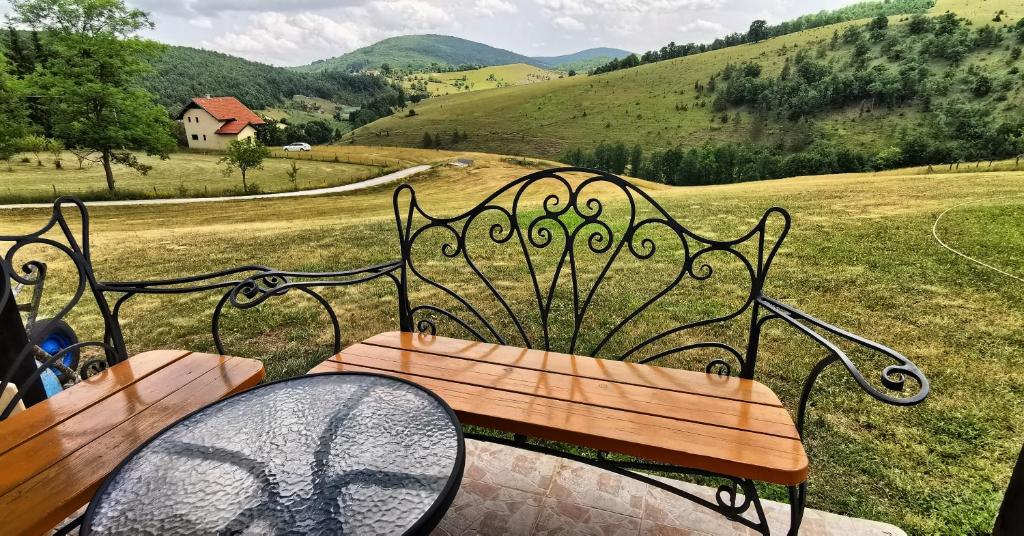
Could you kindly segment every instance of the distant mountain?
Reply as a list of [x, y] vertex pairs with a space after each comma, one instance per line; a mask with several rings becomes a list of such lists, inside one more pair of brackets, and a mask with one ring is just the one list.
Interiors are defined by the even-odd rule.
[[353, 105], [362, 105], [378, 96], [396, 91], [380, 77], [342, 72], [320, 73], [305, 73], [268, 65], [216, 52], [180, 46], [168, 46], [152, 63], [153, 71], [145, 76], [142, 85], [157, 96], [158, 101], [173, 113], [194, 97], [203, 95], [234, 96], [250, 107], [256, 109], [274, 106], [296, 95], [318, 97]]
[[571, 54], [547, 57], [534, 57], [533, 59], [549, 67], [564, 70], [572, 69], [579, 70], [586, 70], [586, 66], [590, 65], [594, 66], [603, 64], [613, 59], [620, 59], [632, 53], [626, 50], [603, 47], [598, 47], [584, 50]]
[[370, 68], [375, 69], [386, 63], [392, 68], [405, 69], [429, 69], [433, 63], [441, 66], [482, 65], [486, 66], [525, 63], [545, 67], [541, 63], [531, 58], [506, 50], [493, 47], [480, 43], [456, 37], [430, 34], [393, 37], [333, 58], [318, 61], [293, 69], [304, 72], [313, 72], [337, 70], [352, 71]]

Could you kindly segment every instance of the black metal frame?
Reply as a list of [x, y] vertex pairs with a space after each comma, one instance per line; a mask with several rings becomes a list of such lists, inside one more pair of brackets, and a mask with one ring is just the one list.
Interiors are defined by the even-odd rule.
[[[926, 377], [909, 359], [889, 348], [815, 318], [762, 292], [769, 268], [791, 226], [791, 216], [781, 207], [770, 208], [750, 231], [733, 240], [715, 240], [693, 232], [673, 218], [651, 196], [625, 179], [594, 169], [567, 167], [535, 172], [509, 183], [466, 212], [450, 217], [433, 216], [419, 204], [414, 188], [407, 183], [396, 189], [393, 199], [402, 257], [399, 293], [400, 323], [402, 331], [437, 334], [437, 318], [448, 319], [476, 340], [506, 344], [515, 336], [517, 345], [553, 351], [549, 327], [552, 302], [564, 270], [571, 289], [573, 330], [566, 353], [578, 353], [579, 333], [590, 304], [613, 264], [623, 254], [642, 262], [652, 257], [659, 245], [642, 234], [648, 227], [659, 226], [672, 232], [685, 256], [674, 279], [636, 309], [628, 312], [595, 346], [582, 352], [597, 358], [619, 331], [688, 278], [699, 282], [710, 278], [716, 271], [704, 257], [713, 252], [726, 252], [742, 263], [751, 279], [745, 301], [736, 309], [724, 315], [678, 325], [654, 335], [610, 359], [647, 363], [688, 351], [712, 348], [726, 352], [738, 365], [738, 377], [754, 379], [762, 328], [767, 321], [779, 318], [829, 352], [813, 368], [804, 383], [798, 407], [797, 428], [803, 438], [807, 406], [817, 378], [832, 364], [840, 361], [859, 386], [876, 400], [899, 406], [915, 405], [926, 398], [931, 388]], [[649, 462], [613, 460], [601, 452], [593, 459], [531, 443], [521, 436], [511, 441], [480, 434], [478, 438], [566, 457], [638, 479], [684, 497], [763, 534], [770, 532], [753, 481], [727, 475]], [[530, 276], [544, 337], [532, 341], [508, 299], [474, 262], [467, 239], [475, 221], [485, 213], [500, 220], [487, 226], [487, 237], [497, 245], [516, 240]], [[517, 332], [506, 338], [468, 298], [418, 270], [413, 249], [419, 236], [431, 230], [447, 233], [438, 253], [449, 259], [462, 258], [511, 321]], [[751, 316], [745, 351], [719, 341], [699, 341], [655, 351], [653, 345], [683, 331], [736, 319], [747, 312]], [[846, 353], [821, 331], [892, 359], [895, 363], [881, 371], [880, 382], [887, 390], [904, 391], [909, 377], [919, 388], [910, 396], [892, 396], [869, 382]], [[715, 504], [634, 471], [638, 470], [716, 477], [732, 482], [719, 487]], [[611, 222], [602, 220], [606, 205], [587, 190], [600, 185], [624, 197], [629, 215], [625, 229], [616, 236]], [[595, 254], [611, 254], [588, 291], [580, 287], [576, 259], [578, 244]], [[413, 305], [410, 293], [410, 283], [425, 284], [459, 305], [461, 314], [434, 304]], [[791, 534], [797, 534], [805, 509], [807, 482], [787, 487], [791, 505]], [[540, 281], [531, 256], [543, 249], [558, 259], [550, 283]], [[528, 189], [543, 182], [541, 212], [535, 216], [525, 205]], [[731, 363], [717, 357], [706, 364], [705, 372], [732, 375]], [[748, 258], [739, 248], [751, 242], [756, 243], [756, 257]], [[781, 218], [781, 228], [773, 238], [769, 230], [770, 221]], [[741, 515], [753, 506], [758, 521], [751, 521]], [[737, 489], [742, 489], [744, 499], [737, 505]], [[567, 218], [579, 222], [572, 226], [563, 221]]]
[[[533, 173], [509, 183], [466, 212], [452, 217], [433, 217], [419, 205], [414, 189], [408, 184], [397, 187], [393, 197], [401, 259], [359, 269], [320, 273], [282, 271], [263, 266], [245, 266], [202, 275], [155, 281], [100, 282], [93, 273], [88, 242], [89, 220], [84, 204], [70, 197], [56, 200], [50, 221], [34, 234], [0, 237], [0, 243], [12, 242], [3, 259], [3, 286], [0, 307], [7, 303], [10, 280], [29, 285], [46, 267], [35, 260], [22, 263], [20, 273], [14, 269], [17, 252], [32, 243], [55, 248], [73, 261], [79, 270], [78, 290], [54, 319], [62, 319], [88, 290], [97, 301], [105, 326], [104, 341], [77, 345], [103, 347], [107, 358], [86, 363], [82, 376], [127, 358], [119, 317], [122, 306], [134, 296], [224, 292], [211, 316], [211, 333], [218, 352], [226, 353], [220, 334], [220, 320], [226, 305], [245, 310], [293, 290], [309, 295], [325, 309], [334, 331], [333, 351], [341, 351], [341, 327], [337, 314], [317, 289], [348, 286], [387, 277], [396, 285], [400, 330], [437, 333], [436, 317], [452, 320], [473, 338], [507, 344], [512, 338], [523, 347], [552, 349], [549, 327], [552, 300], [562, 272], [567, 270], [572, 296], [572, 334], [568, 353], [577, 353], [578, 338], [587, 310], [613, 262], [622, 254], [642, 262], [654, 255], [658, 245], [643, 233], [655, 226], [671, 231], [685, 256], [672, 283], [622, 318], [596, 346], [581, 353], [598, 357], [615, 334], [687, 278], [702, 282], [716, 273], [706, 255], [719, 251], [739, 261], [751, 279], [743, 305], [725, 315], [675, 326], [609, 358], [649, 363], [668, 356], [705, 348], [725, 352], [729, 360], [717, 358], [706, 363], [705, 372], [732, 375], [753, 380], [763, 325], [778, 318], [823, 348], [827, 356], [815, 364], [804, 382], [797, 410], [797, 428], [803, 438], [807, 410], [814, 385], [825, 370], [838, 361], [863, 390], [879, 401], [898, 406], [916, 405], [930, 394], [928, 379], [909, 359], [889, 348], [832, 325], [762, 293], [767, 273], [792, 223], [789, 214], [781, 208], [770, 208], [750, 231], [732, 241], [706, 238], [681, 225], [648, 194], [622, 178], [596, 170], [581, 168], [559, 168]], [[575, 459], [639, 479], [692, 500], [754, 530], [768, 534], [768, 526], [752, 480], [647, 462], [609, 458], [604, 452], [591, 459], [517, 439], [511, 444]], [[474, 262], [466, 238], [473, 222], [484, 213], [504, 218], [503, 223], [490, 224], [486, 234], [494, 244], [505, 244], [515, 239], [523, 253], [543, 330], [543, 338], [533, 341], [501, 292]], [[446, 259], [463, 259], [516, 327], [512, 337], [505, 338], [467, 298], [418, 271], [412, 249], [419, 235], [432, 228], [448, 234], [439, 251]], [[745, 313], [750, 315], [746, 346], [742, 351], [721, 341], [701, 341], [654, 351], [654, 345], [684, 331], [741, 318]], [[715, 504], [635, 471], [640, 470], [725, 478], [730, 483], [719, 487]], [[910, 379], [917, 391], [904, 397], [887, 393], [868, 381], [836, 339], [890, 358], [895, 362], [881, 371], [880, 381], [883, 388], [902, 393]], [[606, 205], [587, 189], [601, 185], [623, 196], [630, 215], [624, 231], [618, 237], [610, 222], [602, 221]], [[581, 289], [577, 276], [576, 241], [593, 252], [611, 255], [591, 289]], [[551, 247], [558, 232], [563, 240], [553, 280], [543, 288], [531, 260], [531, 251]], [[460, 304], [468, 318], [433, 304], [413, 305], [410, 283], [425, 284]], [[806, 482], [789, 488], [792, 516], [791, 533], [795, 533], [802, 518], [806, 496]], [[524, 207], [528, 188], [542, 182], [560, 193], [544, 192], [540, 214], [532, 217]], [[24, 348], [13, 364], [0, 363], [3, 389], [31, 353], [32, 347]], [[62, 211], [67, 205], [75, 209], [81, 219], [81, 238], [76, 237]], [[30, 383], [62, 356], [50, 356], [29, 379]], [[57, 229], [67, 244], [42, 236]], [[12, 412], [16, 400], [0, 411], [0, 421]], [[753, 243], [756, 254], [747, 257], [740, 249]], [[753, 506], [758, 521], [742, 517]], [[579, 223], [571, 228], [562, 218], [569, 215]], [[511, 208], [502, 205], [502, 196], [512, 197]], [[781, 226], [773, 236], [769, 228], [773, 221]], [[42, 326], [39, 337], [47, 336], [50, 326]], [[508, 442], [488, 435], [479, 437], [491, 441]], [[652, 215], [641, 218], [639, 208]]]

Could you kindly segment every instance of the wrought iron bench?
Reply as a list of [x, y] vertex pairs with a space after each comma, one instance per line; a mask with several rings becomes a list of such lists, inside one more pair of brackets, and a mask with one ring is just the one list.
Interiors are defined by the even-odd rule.
[[[490, 388], [538, 401], [560, 399], [543, 407], [554, 417], [546, 428], [524, 419], [496, 418], [487, 398], [448, 401], [468, 419], [514, 435], [509, 439], [485, 433], [479, 437], [572, 457], [636, 477], [689, 498], [759, 532], [769, 531], [754, 481], [786, 485], [792, 506], [791, 534], [799, 529], [806, 497], [806, 458], [800, 443], [813, 387], [824, 370], [838, 362], [872, 398], [892, 405], [913, 406], [929, 396], [928, 378], [907, 358], [889, 348], [822, 321], [763, 293], [768, 272], [790, 227], [791, 217], [781, 208], [770, 209], [737, 238], [718, 239], [683, 226], [644, 191], [621, 178], [595, 170], [563, 168], [533, 173], [509, 183], [466, 212], [440, 217], [423, 209], [412, 186], [404, 185], [395, 190], [394, 203], [401, 259], [365, 268], [328, 273], [285, 272], [254, 265], [174, 280], [135, 282], [96, 282], [86, 253], [82, 276], [102, 304], [109, 362], [124, 359], [118, 316], [124, 301], [141, 294], [174, 294], [207, 291], [224, 292], [213, 313], [212, 335], [218, 351], [225, 353], [219, 318], [227, 307], [252, 308], [294, 290], [311, 296], [329, 314], [336, 356], [319, 367], [365, 367], [415, 376], [443, 394], [449, 383], [480, 387], [483, 380], [473, 383], [388, 365], [358, 345], [342, 351], [340, 319], [319, 290], [387, 278], [396, 285], [398, 326], [402, 332], [423, 335], [366, 340], [366, 345], [384, 349], [418, 367], [429, 359], [454, 359], [477, 374], [487, 370], [499, 378]], [[764, 327], [770, 320], [782, 321], [825, 351], [825, 357], [812, 366], [800, 389], [795, 420], [789, 417], [777, 397], [755, 379]], [[596, 426], [587, 434], [573, 432], [566, 422], [578, 407], [564, 404], [587, 404], [685, 424], [659, 451], [634, 450], [624, 440], [600, 441], [600, 415], [587, 421]], [[772, 445], [785, 441], [791, 463], [773, 474], [756, 469], [741, 440], [715, 452], [713, 444], [695, 448], [697, 431], [684, 432], [693, 424], [765, 436]], [[703, 500], [635, 470], [685, 474], [724, 480], [713, 501]], [[641, 409], [633, 402], [644, 394], [675, 401], [696, 394], [733, 405], [727, 409], [682, 408], [677, 416], [664, 407]], [[865, 352], [888, 361], [873, 383], [854, 364]], [[763, 414], [743, 425], [718, 416], [738, 415], [754, 408]], [[436, 351], [443, 335], [458, 338], [461, 350]], [[540, 390], [562, 382], [570, 394], [556, 396]], [[590, 357], [629, 362], [627, 368], [606, 366]], [[600, 404], [571, 397], [603, 395]], [[519, 387], [511, 387], [504, 376], [519, 378]], [[580, 374], [579, 366], [598, 372]], [[523, 381], [536, 383], [530, 393]]]
[[[713, 504], [639, 474], [647, 482], [694, 499], [761, 533], [769, 532], [754, 480], [787, 485], [792, 508], [790, 533], [799, 529], [806, 499], [806, 458], [800, 444], [812, 388], [826, 367], [839, 362], [867, 393], [881, 402], [904, 406], [920, 403], [930, 392], [927, 378], [911, 361], [894, 350], [817, 319], [763, 292], [768, 272], [792, 221], [784, 209], [771, 207], [744, 235], [727, 239], [712, 238], [683, 226], [646, 192], [620, 177], [590, 169], [563, 168], [533, 173], [509, 183], [466, 212], [449, 216], [432, 215], [420, 204], [412, 185], [402, 185], [393, 196], [400, 243], [399, 302], [401, 331], [448, 335], [496, 344], [462, 346], [438, 337], [369, 339], [370, 353], [350, 348], [331, 360], [343, 366], [361, 356], [359, 363], [430, 379], [441, 393], [451, 388], [445, 380], [564, 402], [545, 406], [547, 429], [525, 415], [520, 423], [500, 419], [500, 401], [478, 393], [479, 401], [455, 400], [451, 404], [466, 417], [516, 434], [515, 443], [526, 446], [525, 435], [570, 442], [597, 450], [590, 462], [620, 472], [637, 469], [725, 478]], [[810, 369], [796, 406], [796, 423], [780, 418], [774, 393], [754, 380], [763, 328], [770, 320], [780, 320], [824, 349], [827, 355]], [[880, 387], [867, 380], [837, 340], [892, 360], [879, 375]], [[620, 442], [573, 432], [589, 429], [598, 435], [609, 408], [634, 424], [653, 419], [649, 426], [631, 427]], [[453, 357], [463, 361], [449, 374], [413, 371], [417, 357]], [[659, 443], [643, 436], [658, 433], [673, 413], [664, 404], [679, 404], [677, 433]], [[646, 363], [683, 366], [702, 361], [705, 374], [685, 376]], [[636, 363], [624, 369], [603, 366], [578, 355], [556, 354], [552, 351]], [[496, 379], [459, 379], [466, 371], [481, 372], [492, 366]], [[387, 350], [398, 350], [398, 364], [384, 364], [386, 357], [371, 358]], [[512, 376], [521, 376], [533, 386], [513, 387]], [[660, 407], [639, 407], [637, 400], [658, 400]], [[763, 447], [785, 453], [769, 461]], [[908, 395], [893, 396], [908, 384], [917, 384]], [[711, 374], [737, 377], [715, 384]], [[699, 289], [717, 280], [718, 286], [709, 294]], [[718, 446], [699, 445], [708, 433]], [[583, 406], [602, 409], [583, 418]], [[688, 401], [679, 392], [709, 397]], [[706, 430], [726, 430], [729, 440]], [[567, 390], [554, 394], [559, 379]], [[720, 409], [708, 399], [729, 402]], [[743, 516], [753, 506], [755, 519]], [[541, 443], [529, 447], [552, 451]], [[544, 351], [518, 351], [508, 346]]]

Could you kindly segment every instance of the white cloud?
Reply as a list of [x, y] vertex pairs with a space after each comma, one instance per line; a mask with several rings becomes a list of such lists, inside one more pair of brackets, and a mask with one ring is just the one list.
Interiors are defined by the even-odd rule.
[[683, 25], [679, 28], [681, 32], [687, 33], [691, 32], [704, 34], [711, 33], [724, 33], [726, 29], [723, 25], [702, 19], [698, 19]]
[[565, 16], [561, 16], [554, 19], [552, 22], [556, 27], [566, 30], [575, 31], [584, 29], [585, 25], [573, 17]]
[[195, 27], [203, 29], [209, 29], [213, 28], [213, 20], [208, 17], [194, 17], [189, 19], [189, 24]]
[[486, 16], [493, 16], [499, 14], [514, 14], [518, 12], [517, 6], [505, 0], [477, 0], [474, 5], [474, 9], [476, 12]]

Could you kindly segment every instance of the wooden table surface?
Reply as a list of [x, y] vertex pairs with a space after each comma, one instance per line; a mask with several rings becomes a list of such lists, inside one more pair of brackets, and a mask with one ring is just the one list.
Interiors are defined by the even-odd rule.
[[784, 485], [795, 485], [807, 480], [807, 457], [792, 418], [772, 390], [756, 381], [702, 373], [419, 334], [392, 332], [378, 335], [349, 347], [309, 372], [367, 371], [405, 378], [431, 389], [447, 401], [464, 423], [639, 457], [649, 460]]
[[264, 376], [263, 364], [256, 360], [174, 350], [158, 350], [137, 355], [41, 403], [35, 405], [0, 422], [0, 535], [41, 534], [50, 530], [89, 501], [102, 481], [131, 452], [161, 430], [188, 414], [228, 395], [256, 385]]

